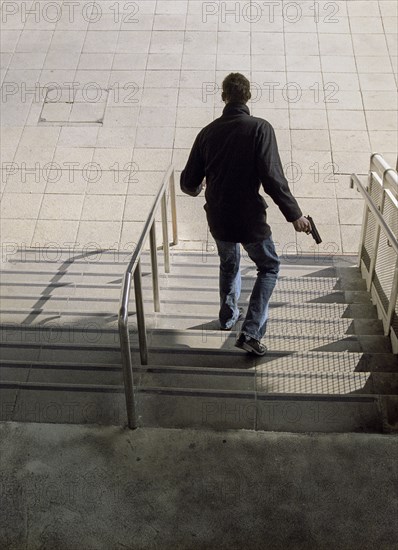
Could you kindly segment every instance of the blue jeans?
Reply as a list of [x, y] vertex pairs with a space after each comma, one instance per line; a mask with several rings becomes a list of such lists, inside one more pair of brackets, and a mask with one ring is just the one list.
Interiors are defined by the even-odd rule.
[[[268, 319], [269, 301], [277, 281], [280, 264], [272, 238], [270, 237], [263, 241], [254, 243], [241, 244], [257, 267], [257, 277], [250, 298], [246, 316], [241, 328], [241, 332], [249, 337], [259, 340], [264, 336]], [[240, 244], [216, 240], [217, 247], [220, 260], [219, 285], [220, 293], [220, 309], [219, 316], [220, 326], [227, 329], [232, 327], [237, 321], [239, 317], [238, 301], [240, 296], [241, 288], [240, 259]]]

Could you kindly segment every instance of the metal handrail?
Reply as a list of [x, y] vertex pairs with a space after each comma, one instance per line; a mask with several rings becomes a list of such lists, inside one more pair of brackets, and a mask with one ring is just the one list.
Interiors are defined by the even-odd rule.
[[[384, 218], [384, 209], [387, 197], [394, 207], [398, 217], [398, 176], [397, 171], [390, 167], [379, 153], [374, 153], [371, 157], [369, 174], [368, 187], [363, 184], [355, 174], [351, 174], [350, 183], [351, 188], [355, 186], [365, 199], [364, 213], [359, 253], [359, 265], [367, 283], [367, 288], [375, 302], [380, 316], [383, 320], [385, 336], [390, 335], [394, 351], [398, 349], [398, 335], [393, 327], [393, 318], [396, 313], [396, 307], [398, 291], [398, 239]], [[394, 252], [396, 256], [394, 263], [395, 267], [392, 275], [390, 295], [386, 306], [386, 302], [381, 302], [378, 290], [374, 283], [374, 277], [377, 273], [377, 262], [380, 255], [380, 234], [382, 230], [387, 240], [387, 244]], [[369, 215], [377, 225], [373, 235], [371, 251], [364, 250], [365, 242], [365, 237], [368, 233]], [[371, 195], [373, 182], [380, 186], [381, 192], [378, 200], [379, 204], [376, 205]], [[366, 264], [362, 254], [366, 251], [368, 259]]]
[[170, 273], [170, 260], [167, 213], [167, 201], [166, 190], [170, 188], [170, 198], [172, 219], [173, 237], [172, 245], [178, 244], [174, 167], [170, 165], [166, 172], [159, 190], [140, 236], [138, 242], [125, 273], [122, 288], [118, 318], [118, 323], [121, 351], [127, 413], [128, 425], [131, 429], [136, 428], [136, 417], [133, 373], [128, 322], [128, 309], [130, 297], [131, 283], [133, 277], [135, 297], [141, 364], [148, 364], [148, 350], [141, 280], [141, 255], [149, 233], [150, 241], [150, 249], [152, 272], [154, 307], [156, 312], [160, 311], [159, 279], [157, 257], [155, 215], [161, 202], [162, 235], [163, 239], [164, 267], [166, 273]]
[[389, 243], [398, 256], [398, 241], [394, 234], [388, 225], [385, 221], [380, 211], [370, 196], [366, 188], [360, 180], [356, 174], [351, 174], [351, 188], [353, 188], [354, 182], [357, 187], [357, 190], [361, 193], [365, 200], [369, 209], [375, 217], [376, 220], [387, 237]]
[[[377, 153], [372, 153], [370, 160], [370, 169], [375, 168], [377, 173], [380, 173], [382, 176], [382, 184], [384, 188], [389, 188], [396, 194], [398, 194], [398, 176], [397, 171], [390, 167], [381, 154]], [[398, 158], [397, 161], [398, 164]]]

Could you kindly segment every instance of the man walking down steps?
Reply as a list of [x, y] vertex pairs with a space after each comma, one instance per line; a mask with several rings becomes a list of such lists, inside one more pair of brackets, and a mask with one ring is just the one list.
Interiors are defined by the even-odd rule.
[[256, 266], [258, 273], [250, 298], [246, 316], [235, 346], [257, 355], [265, 355], [267, 348], [261, 341], [266, 331], [270, 298], [276, 284], [280, 264], [272, 238], [271, 229], [267, 222], [266, 210], [267, 204], [259, 193], [260, 184], [277, 205], [288, 222], [292, 222], [296, 231], [310, 233], [311, 223], [304, 217], [284, 175], [273, 127], [265, 120], [251, 116], [247, 103], [251, 97], [250, 83], [245, 76], [239, 73], [231, 73], [224, 79], [222, 87], [222, 99], [226, 104], [221, 117], [215, 120], [200, 131], [196, 138], [185, 168], [181, 174], [180, 184], [182, 192], [195, 197], [205, 188], [205, 208], [210, 231], [216, 243], [220, 262], [220, 302], [219, 321], [221, 330], [231, 330], [240, 317], [238, 305], [241, 288], [240, 261], [240, 242]]

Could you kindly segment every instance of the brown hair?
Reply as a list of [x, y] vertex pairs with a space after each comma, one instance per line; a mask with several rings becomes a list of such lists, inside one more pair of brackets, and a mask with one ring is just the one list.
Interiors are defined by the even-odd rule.
[[240, 73], [230, 73], [224, 80], [222, 84], [222, 97], [223, 101], [238, 103], [246, 103], [251, 97], [250, 86], [250, 82], [245, 76]]

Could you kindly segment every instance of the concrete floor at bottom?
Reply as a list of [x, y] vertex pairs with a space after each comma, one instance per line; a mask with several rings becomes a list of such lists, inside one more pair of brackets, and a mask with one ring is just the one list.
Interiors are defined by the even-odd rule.
[[39, 550], [206, 549], [374, 549], [384, 550], [398, 548], [398, 446], [396, 436], [361, 434], [299, 434], [241, 431], [214, 432], [164, 429], [142, 429], [131, 431], [116, 427], [40, 424], [23, 424], [7, 422], [1, 424], [1, 547], [10, 550]]

